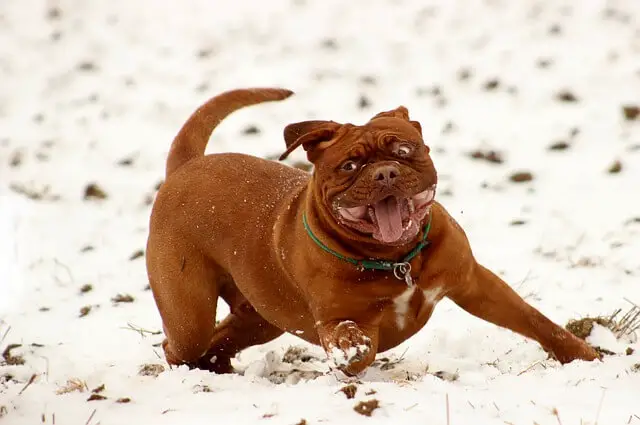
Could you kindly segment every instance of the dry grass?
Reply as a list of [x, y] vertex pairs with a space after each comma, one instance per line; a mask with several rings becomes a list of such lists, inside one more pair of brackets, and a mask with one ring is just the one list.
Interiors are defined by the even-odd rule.
[[629, 337], [640, 329], [640, 307], [630, 301], [625, 299], [628, 302], [633, 305], [625, 313], [620, 316], [623, 310], [619, 308], [609, 316], [605, 316], [585, 317], [581, 319], [571, 320], [565, 326], [568, 331], [582, 339], [586, 339], [591, 333], [595, 324], [600, 325], [608, 329], [618, 338]]
[[76, 378], [72, 378], [66, 381], [66, 385], [62, 386], [57, 390], [56, 389], [56, 394], [59, 395], [65, 394], [73, 392], [83, 392], [88, 391], [88, 387], [86, 383], [80, 379]]

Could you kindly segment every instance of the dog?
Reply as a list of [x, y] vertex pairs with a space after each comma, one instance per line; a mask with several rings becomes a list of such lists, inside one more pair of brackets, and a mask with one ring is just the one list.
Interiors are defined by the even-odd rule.
[[[286, 331], [324, 349], [333, 366], [349, 376], [360, 374], [374, 361], [376, 354], [391, 349], [411, 337], [426, 324], [439, 300], [446, 297], [474, 316], [537, 341], [551, 355], [563, 364], [578, 359], [589, 361], [600, 358], [594, 348], [556, 324], [526, 302], [500, 278], [475, 260], [464, 231], [435, 198], [438, 177], [418, 121], [411, 120], [405, 106], [379, 113], [364, 125], [342, 124], [332, 121], [305, 121], [287, 125], [284, 130], [286, 149], [280, 161], [301, 146], [313, 166], [312, 174], [272, 161], [236, 153], [204, 154], [210, 136], [218, 124], [236, 109], [264, 102], [282, 101], [293, 93], [279, 87], [229, 90], [209, 100], [193, 113], [175, 137], [167, 158], [165, 181], [158, 192], [151, 212], [146, 259], [148, 276], [165, 334], [163, 347], [167, 363], [223, 373], [233, 373], [231, 359], [243, 349], [275, 339]], [[219, 296], [229, 305], [230, 314], [217, 324], [216, 309]]]

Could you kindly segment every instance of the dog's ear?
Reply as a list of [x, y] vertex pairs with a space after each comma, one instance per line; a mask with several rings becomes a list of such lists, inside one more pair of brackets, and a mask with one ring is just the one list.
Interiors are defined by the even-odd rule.
[[422, 131], [421, 124], [417, 121], [413, 121], [410, 119], [408, 109], [404, 106], [400, 106], [393, 110], [383, 112], [376, 114], [371, 120], [379, 118], [397, 118], [402, 119], [408, 121], [422, 136]]
[[304, 121], [287, 125], [284, 130], [284, 137], [287, 148], [285, 152], [278, 159], [283, 160], [292, 152], [301, 145], [307, 153], [309, 157], [312, 151], [320, 147], [325, 148], [330, 145], [322, 144], [331, 140], [341, 125], [332, 121]]

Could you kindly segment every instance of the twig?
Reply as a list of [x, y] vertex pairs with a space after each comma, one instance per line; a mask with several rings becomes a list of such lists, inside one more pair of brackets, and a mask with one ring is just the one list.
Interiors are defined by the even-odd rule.
[[447, 392], [445, 399], [446, 405], [446, 413], [447, 425], [450, 425], [450, 413], [449, 396]]
[[541, 360], [537, 360], [526, 368], [517, 374], [517, 376], [519, 376], [527, 372], [539, 364], [543, 363], [542, 362]]
[[36, 378], [37, 378], [37, 374], [32, 374], [28, 381], [18, 394], [18, 395], [22, 395], [25, 390], [32, 384], [33, 384]]
[[558, 409], [554, 407], [552, 410], [552, 414], [557, 418], [558, 424], [559, 425], [563, 425], [559, 415], [559, 413]]
[[8, 334], [11, 329], [11, 328], [10, 324], [7, 329], [4, 333], [4, 334], [0, 340], [0, 347], [4, 342]]
[[605, 395], [606, 391], [606, 388], [603, 388], [603, 392], [599, 403], [596, 415], [595, 424], [596, 425], [598, 425], [599, 418], [601, 411]]
[[89, 425], [89, 424], [94, 416], [97, 410], [98, 409], [94, 409], [93, 411], [87, 420], [85, 424], [85, 425]]
[[[73, 274], [72, 276], [71, 270], [68, 266], [63, 263], [56, 258], [54, 258], [54, 263], [59, 266], [61, 267], [67, 272], [70, 283], [74, 282]], [[55, 280], [59, 283], [61, 283], [61, 280], [56, 276], [54, 276]]]
[[161, 331], [151, 331], [134, 325], [128, 322], [127, 327], [123, 327], [120, 329], [125, 329], [134, 331], [139, 333], [141, 337], [145, 338], [145, 334], [156, 335], [158, 335], [162, 333]]

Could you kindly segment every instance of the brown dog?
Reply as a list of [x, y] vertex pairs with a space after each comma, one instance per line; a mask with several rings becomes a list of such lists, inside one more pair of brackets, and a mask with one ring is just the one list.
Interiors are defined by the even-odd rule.
[[[147, 251], [147, 271], [166, 334], [163, 346], [168, 364], [184, 364], [221, 373], [233, 371], [229, 360], [246, 347], [270, 341], [287, 331], [313, 344], [320, 344], [339, 369], [353, 376], [373, 362], [376, 353], [389, 350], [415, 334], [427, 323], [437, 302], [446, 296], [472, 315], [536, 340], [563, 364], [575, 359], [592, 360], [599, 357], [592, 347], [555, 324], [519, 297], [504, 281], [475, 261], [465, 233], [440, 204], [434, 201], [437, 176], [418, 122], [411, 121], [404, 106], [375, 116], [363, 126], [324, 121], [308, 121], [288, 125], [283, 132], [287, 149], [281, 159], [301, 145], [314, 165], [313, 175], [275, 162], [240, 154], [203, 155], [209, 138], [218, 123], [235, 110], [248, 105], [285, 99], [293, 93], [282, 89], [251, 89], [226, 92], [208, 101], [192, 115], [175, 138], [167, 159], [166, 180], [159, 191], [152, 211]], [[231, 313], [216, 326], [216, 304], [219, 296], [230, 306]]]

